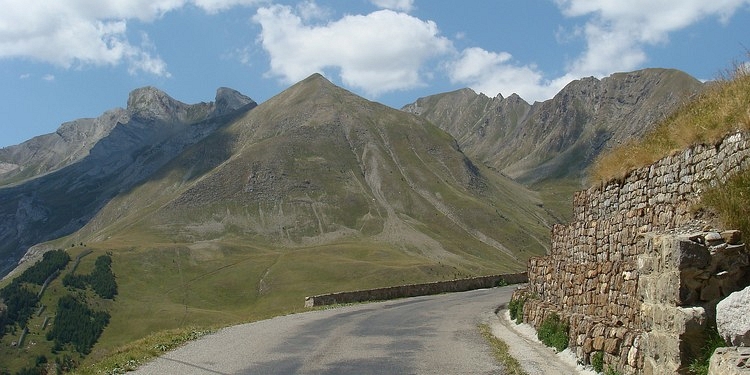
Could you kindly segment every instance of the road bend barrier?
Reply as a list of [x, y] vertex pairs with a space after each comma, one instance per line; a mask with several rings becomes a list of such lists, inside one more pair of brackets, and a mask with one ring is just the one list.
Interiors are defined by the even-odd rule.
[[524, 283], [528, 282], [527, 272], [520, 273], [485, 276], [437, 282], [396, 286], [364, 290], [332, 293], [305, 297], [305, 307], [311, 307], [338, 304], [353, 303], [371, 301], [378, 301], [454, 292], [458, 292], [495, 287], [505, 285]]

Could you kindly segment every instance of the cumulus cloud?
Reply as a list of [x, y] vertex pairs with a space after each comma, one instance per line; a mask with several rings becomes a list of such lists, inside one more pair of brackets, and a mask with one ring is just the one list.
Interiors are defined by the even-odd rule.
[[373, 4], [381, 8], [394, 10], [408, 12], [413, 9], [413, 0], [372, 0]]
[[127, 39], [127, 24], [130, 19], [151, 22], [158, 19], [168, 12], [192, 4], [208, 12], [216, 12], [237, 5], [253, 4], [258, 0], [102, 0], [94, 1], [72, 0], [42, 1], [4, 0], [0, 17], [0, 58], [29, 58], [67, 68], [91, 65], [110, 65], [127, 64], [129, 72], [135, 74], [141, 72], [162, 76], [169, 76], [166, 64], [149, 46], [136, 45]]
[[448, 73], [452, 82], [465, 84], [475, 90], [489, 95], [517, 93], [527, 100], [542, 100], [550, 98], [572, 80], [588, 76], [602, 77], [615, 72], [637, 69], [648, 61], [646, 47], [668, 43], [670, 33], [683, 29], [706, 18], [717, 18], [722, 22], [727, 22], [738, 9], [749, 4], [750, 0], [666, 0], [662, 1], [642, 0], [625, 1], [617, 0], [554, 0], [564, 16], [572, 19], [581, 18], [583, 23], [566, 32], [556, 31], [557, 39], [567, 41], [583, 37], [586, 48], [567, 66], [566, 72], [561, 76], [544, 80], [543, 73], [532, 64], [521, 65], [513, 63], [511, 54], [504, 52], [492, 52], [477, 48], [470, 48], [462, 52], [456, 60], [448, 65]]
[[476, 47], [465, 49], [456, 60], [448, 64], [448, 73], [452, 82], [466, 84], [474, 90], [490, 96], [494, 96], [502, 92], [506, 95], [516, 93], [526, 100], [542, 100], [554, 95], [556, 88], [543, 81], [543, 74], [533, 66], [512, 64], [512, 55], [506, 52], [495, 53]]
[[740, 7], [750, 4], [750, 0], [717, 0], [713, 1], [695, 0], [666, 0], [662, 1], [640, 0], [626, 1], [608, 0], [600, 1], [578, 0], [555, 0], [558, 6], [566, 17], [587, 17], [582, 34], [586, 41], [586, 49], [568, 68], [570, 76], [604, 75], [614, 71], [634, 69], [646, 62], [648, 57], [644, 50], [646, 46], [668, 43], [670, 33], [683, 29], [703, 19], [716, 17], [722, 22], [727, 22]]
[[365, 15], [348, 15], [336, 21], [317, 26], [307, 25], [301, 17], [289, 6], [276, 5], [259, 9], [252, 19], [262, 27], [260, 42], [271, 58], [269, 75], [279, 77], [286, 83], [296, 82], [315, 72], [322, 72], [329, 68], [337, 69], [345, 85], [362, 89], [370, 95], [377, 95], [385, 92], [413, 88], [423, 84], [423, 66], [431, 58], [453, 51], [452, 43], [440, 35], [436, 23], [429, 21], [424, 21], [406, 14], [388, 10], [381, 10]]

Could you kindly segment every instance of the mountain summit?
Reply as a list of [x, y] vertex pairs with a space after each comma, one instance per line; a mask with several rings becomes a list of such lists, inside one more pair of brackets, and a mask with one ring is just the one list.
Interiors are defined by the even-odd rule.
[[0, 255], [0, 275], [7, 273], [29, 247], [35, 244], [72, 233], [86, 223], [112, 197], [139, 184], [186, 148], [226, 125], [235, 117], [253, 108], [257, 104], [249, 98], [233, 90], [218, 89], [216, 103], [183, 104], [152, 86], [130, 92], [126, 108], [113, 109], [94, 119], [81, 119], [62, 124], [55, 133], [39, 136], [21, 144], [0, 149]]
[[[220, 132], [189, 148], [160, 172], [161, 179], [153, 179], [129, 193], [113, 199], [82, 233], [100, 238], [133, 234], [119, 231], [129, 221], [152, 228], [152, 234], [169, 241], [224, 241], [229, 238], [245, 238], [259, 246], [274, 248], [296, 248], [314, 246], [335, 246], [343, 242], [407, 253], [420, 262], [441, 262], [463, 269], [470, 267], [486, 268], [488, 263], [464, 256], [468, 245], [485, 259], [495, 259], [497, 264], [489, 266], [510, 269], [521, 267], [527, 256], [544, 252], [543, 242], [535, 240], [546, 235], [546, 215], [538, 206], [533, 194], [509, 180], [477, 167], [463, 154], [450, 136], [423, 119], [364, 99], [334, 85], [317, 73], [293, 86], [254, 109]], [[521, 255], [513, 249], [519, 240], [529, 252]], [[126, 218], [117, 216], [126, 206], [131, 213]], [[145, 211], [153, 202], [159, 202], [159, 209]], [[519, 214], [517, 222], [507, 219]], [[510, 195], [509, 189], [524, 197]]]

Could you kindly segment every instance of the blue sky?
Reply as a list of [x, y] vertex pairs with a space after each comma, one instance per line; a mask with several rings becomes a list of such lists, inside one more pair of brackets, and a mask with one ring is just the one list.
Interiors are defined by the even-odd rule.
[[367, 98], [398, 108], [423, 96], [469, 87], [488, 96], [518, 94], [529, 102], [547, 100], [573, 79], [589, 76], [603, 77], [612, 73], [650, 67], [678, 68], [702, 80], [711, 79], [734, 64], [746, 61], [750, 42], [750, 0], [547, 0], [508, 1], [496, 0], [314, 0], [292, 1], [239, 0], [0, 0], [0, 147], [17, 144], [32, 137], [54, 131], [61, 123], [83, 117], [96, 117], [109, 108], [124, 107], [130, 90], [149, 85], [158, 87], [182, 102], [212, 101], [217, 87], [235, 88], [260, 103], [314, 72], [320, 72], [333, 82]]

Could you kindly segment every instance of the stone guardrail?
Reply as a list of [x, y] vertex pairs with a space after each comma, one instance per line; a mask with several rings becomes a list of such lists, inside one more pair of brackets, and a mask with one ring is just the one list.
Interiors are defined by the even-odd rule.
[[414, 284], [357, 291], [342, 292], [305, 297], [305, 307], [310, 307], [346, 303], [352, 303], [370, 301], [378, 301], [409, 297], [439, 294], [450, 292], [459, 292], [494, 287], [505, 284], [516, 284], [529, 282], [526, 271], [521, 273], [475, 277], [455, 280], [418, 284]]

